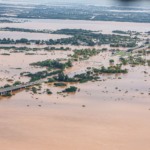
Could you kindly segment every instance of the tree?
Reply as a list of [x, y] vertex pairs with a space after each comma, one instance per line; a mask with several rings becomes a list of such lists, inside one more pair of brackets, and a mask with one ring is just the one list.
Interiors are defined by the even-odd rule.
[[60, 81], [64, 81], [65, 80], [65, 76], [63, 72], [62, 72], [58, 74], [58, 80]]
[[72, 67], [73, 65], [70, 59], [69, 59], [67, 63], [67, 65], [68, 67]]

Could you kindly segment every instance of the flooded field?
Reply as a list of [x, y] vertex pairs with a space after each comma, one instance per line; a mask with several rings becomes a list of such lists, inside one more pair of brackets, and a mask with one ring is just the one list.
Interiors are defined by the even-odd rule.
[[[97, 81], [93, 80], [85, 83], [72, 83], [68, 82], [66, 87], [72, 86], [76, 86], [79, 90], [75, 93], [60, 93], [65, 87], [57, 87], [52, 83], [41, 83], [41, 90], [35, 93], [29, 89], [23, 89], [15, 91], [11, 97], [0, 97], [0, 149], [5, 150], [48, 150], [52, 149], [57, 150], [101, 150], [143, 150], [149, 150], [150, 144], [150, 88], [150, 69], [148, 65], [128, 65], [122, 65], [122, 69], [129, 69], [127, 74], [120, 73], [112, 74], [99, 74], [99, 78]], [[64, 59], [71, 59], [70, 55], [74, 54], [75, 49], [101, 49], [105, 48], [108, 51], [103, 51], [85, 60], [74, 61], [72, 68], [65, 68], [64, 73], [71, 77], [77, 74], [84, 73], [88, 68], [99, 68], [103, 66], [110, 67], [110, 60], [114, 60], [114, 66], [120, 63], [120, 57], [131, 57], [123, 53], [129, 48], [112, 48], [108, 45], [96, 46], [81, 46], [63, 45], [71, 50], [54, 50], [48, 51], [44, 50], [45, 45], [27, 45], [19, 44], [17, 45], [8, 45], [10, 46], [34, 48], [40, 48], [40, 50], [34, 51], [23, 51], [5, 50], [1, 48], [0, 53], [0, 86], [7, 84], [11, 84], [15, 81], [28, 82], [31, 78], [19, 75], [23, 72], [28, 72], [35, 73], [39, 71], [43, 71], [47, 69], [46, 67], [39, 67], [31, 66], [30, 64], [38, 61]], [[48, 29], [53, 30], [67, 28], [79, 28], [91, 30], [100, 30], [104, 33], [110, 33], [114, 30], [132, 30], [140, 32], [145, 32], [149, 31], [150, 24], [131, 23], [109, 22], [72, 21], [66, 20], [33, 20], [24, 23], [0, 24], [0, 27], [15, 27], [33, 29]], [[62, 35], [56, 35], [36, 33], [25, 33], [7, 32], [3, 31], [0, 38], [12, 38], [17, 39], [22, 37], [32, 39], [62, 38]], [[53, 94], [49, 95], [46, 93], [46, 89], [50, 89]], [[142, 58], [150, 59], [150, 55], [143, 55]], [[120, 49], [114, 55], [112, 49]], [[62, 45], [55, 45], [56, 48], [60, 48]], [[133, 53], [132, 57], [138, 53]], [[0, 46], [9, 46], [5, 44]]]
[[20, 32], [16, 32], [12, 31], [14, 32], [6, 31], [0, 31], [0, 39], [6, 38], [15, 39], [13, 40], [24, 38], [31, 40], [44, 40], [55, 39], [66, 38], [70, 36], [60, 35], [55, 35], [40, 33], [30, 33]]
[[[143, 77], [143, 75], [136, 76], [137, 73], [141, 73], [144, 69], [139, 67], [138, 71], [134, 70], [130, 75], [125, 77], [121, 80], [115, 79], [109, 79], [105, 82], [89, 83], [77, 86], [82, 89], [80, 92], [65, 98], [56, 94], [51, 96], [41, 95], [34, 95], [29, 94], [24, 91], [17, 94], [9, 99], [1, 100], [0, 111], [1, 116], [0, 137], [0, 143], [1, 147], [7, 150], [11, 148], [24, 150], [28, 148], [40, 150], [43, 149], [47, 150], [51, 148], [58, 150], [62, 147], [65, 149], [90, 149], [99, 150], [99, 148], [106, 150], [112, 149], [113, 150], [119, 149], [123, 150], [136, 148], [138, 150], [144, 149], [149, 150], [149, 141], [150, 137], [149, 128], [150, 123], [149, 116], [149, 108], [150, 110], [148, 92], [149, 84], [143, 81], [145, 79], [149, 80], [149, 77]], [[122, 91], [116, 91], [116, 86]], [[130, 91], [126, 95], [125, 93], [126, 89]], [[57, 89], [50, 87], [54, 91]], [[145, 95], [141, 95], [141, 90]], [[140, 90], [137, 93], [136, 89]]]
[[4, 24], [0, 24], [0, 28], [5, 27], [14, 27], [30, 29], [47, 29], [54, 30], [67, 28], [72, 29], [84, 29], [88, 30], [101, 31], [104, 33], [110, 33], [114, 30], [119, 30], [128, 31], [128, 30], [141, 32], [145, 32], [149, 31], [149, 29], [150, 23], [136, 23], [118, 22], [114, 22], [94, 21], [90, 21], [66, 20], [60, 20], [54, 19], [56, 20], [46, 19], [41, 20], [39, 19], [32, 19], [27, 22], [21, 23], [14, 23], [12, 24], [8, 23]]
[[[30, 64], [38, 61], [42, 61], [48, 59], [67, 58], [67, 55], [72, 54], [69, 51], [65, 53], [61, 51], [55, 52], [48, 52], [42, 51], [34, 52], [31, 51], [29, 52], [35, 54], [33, 55], [26, 55], [26, 53], [10, 53], [10, 55], [6, 56], [4, 55], [0, 55], [0, 77], [1, 79], [0, 86], [4, 86], [7, 82], [8, 79], [18, 80], [24, 82], [30, 81], [29, 80], [29, 78], [21, 77], [20, 78], [20, 73], [23, 72], [33, 72], [31, 73], [37, 72], [43, 70], [47, 70], [44, 68], [36, 68], [29, 65]], [[1, 54], [2, 54], [6, 51], [1, 51]]]

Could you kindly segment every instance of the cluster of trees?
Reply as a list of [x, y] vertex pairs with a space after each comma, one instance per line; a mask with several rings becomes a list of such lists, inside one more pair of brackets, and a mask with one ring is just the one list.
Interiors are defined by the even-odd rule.
[[98, 77], [91, 72], [92, 71], [87, 71], [86, 73], [78, 74], [71, 78], [67, 75], [66, 75], [62, 72], [61, 72], [56, 76], [52, 77], [54, 78], [50, 78], [49, 77], [48, 82], [78, 82], [82, 83], [90, 81], [99, 79], [99, 77]]
[[1, 88], [7, 88], [12, 86], [16, 86], [21, 84], [23, 83], [19, 81], [15, 81], [12, 85], [8, 84], [6, 84], [2, 87], [0, 87]]
[[137, 46], [137, 45], [135, 41], [131, 41], [131, 42], [117, 43], [112, 43], [111, 42], [110, 47], [132, 47], [130, 48], [135, 47]]
[[[113, 46], [132, 47], [136, 46], [136, 39], [131, 38], [130, 36], [126, 36], [105, 34], [100, 33], [91, 31], [90, 30], [74, 29], [63, 29], [52, 32], [52, 33], [57, 34], [73, 35], [72, 36], [74, 37], [72, 37], [67, 39], [61, 39], [56, 41], [62, 42], [62, 40], [66, 44], [78, 45], [82, 44], [90, 46], [105, 44], [111, 44], [111, 46]], [[68, 39], [70, 40], [68, 42]], [[69, 42], [70, 42], [71, 43], [67, 43]]]
[[111, 32], [114, 32], [112, 33], [123, 34], [129, 34], [129, 32], [119, 30], [115, 30]]
[[95, 68], [92, 70], [96, 73], [104, 73], [112, 74], [116, 73], [114, 74], [119, 73], [128, 73], [128, 70], [126, 69], [122, 69], [122, 65], [120, 64], [115, 65], [117, 66], [111, 66], [107, 68], [103, 66], [102, 65], [101, 69], [97, 69]]
[[65, 89], [64, 91], [63, 89], [63, 92], [72, 93], [72, 92], [76, 92], [78, 88], [74, 86], [70, 86], [70, 87]]
[[43, 49], [47, 51], [56, 50], [64, 50], [62, 51], [72, 50], [68, 47], [65, 48], [61, 46], [60, 48], [52, 47], [46, 47]]
[[[72, 63], [71, 60], [66, 61], [68, 62], [62, 63], [56, 60], [44, 60], [46, 61], [42, 61], [30, 64], [30, 65], [43, 67], [47, 67], [47, 70], [34, 73], [27, 72], [26, 74], [22, 73], [20, 74], [23, 75], [30, 77], [32, 82], [38, 80], [51, 76], [58, 75], [59, 79], [58, 77], [59, 81], [61, 81], [65, 80], [64, 77], [64, 73], [62, 76], [62, 73], [65, 68], [72, 67]], [[49, 82], [51, 82], [50, 80], [49, 78]], [[49, 71], [52, 70], [54, 71]], [[67, 79], [67, 76], [66, 77]]]
[[88, 35], [93, 33], [94, 32], [90, 30], [78, 29], [61, 29], [59, 30], [53, 31], [52, 34], [60, 34], [71, 35], [75, 36], [73, 35], [80, 35], [83, 34], [81, 35], [86, 34]]
[[98, 48], [98, 50], [94, 48], [92, 49], [78, 49], [74, 50], [74, 55], [73, 53], [72, 57], [76, 62], [79, 58], [80, 60], [89, 59], [91, 57], [96, 55], [100, 53], [102, 50], [99, 50]]
[[145, 65], [146, 63], [146, 59], [141, 58], [143, 57], [137, 56], [129, 56], [128, 59], [128, 63], [132, 65]]
[[51, 31], [47, 30], [38, 30], [30, 29], [20, 28], [6, 27], [4, 28], [0, 28], [0, 31], [10, 31], [23, 32], [37, 33], [51, 33]]
[[0, 40], [0, 44], [30, 44], [31, 42], [35, 42], [34, 41], [23, 38], [19, 39], [20, 40], [15, 40], [8, 38], [7, 39], [5, 38], [1, 39]]
[[58, 83], [54, 83], [54, 85], [60, 87], [67, 86], [67, 84], [60, 82], [56, 82]]
[[147, 60], [148, 66], [150, 66], [150, 60]]
[[65, 63], [62, 63], [56, 60], [44, 60], [46, 61], [42, 61], [30, 64], [30, 65], [44, 67], [48, 67], [50, 69], [61, 69], [62, 70], [68, 67], [72, 67], [72, 63], [71, 60], [69, 60]]
[[66, 47], [61, 47], [57, 48], [53, 46], [51, 47], [48, 46], [43, 48], [30, 48], [25, 46], [23, 47], [9, 46], [0, 46], [0, 49], [7, 50], [12, 50], [21, 52], [22, 51], [34, 51], [43, 50], [44, 49], [46, 51], [52, 51], [54, 50], [67, 51], [71, 49], [68, 47], [64, 48]]
[[128, 64], [128, 60], [122, 57], [119, 59], [123, 65], [127, 65]]
[[67, 75], [65, 75], [63, 71], [61, 72], [56, 76], [54, 77], [54, 81], [65, 82], [76, 82], [75, 78], [71, 78]]
[[57, 70], [55, 71], [50, 72], [46, 71], [42, 71], [34, 73], [29, 73], [24, 76], [27, 76], [31, 78], [30, 81], [32, 82], [48, 77], [54, 75], [56, 75], [61, 72], [61, 70]]
[[95, 32], [89, 30], [75, 29], [60, 29], [62, 30], [57, 30], [51, 33], [56, 34], [61, 34], [70, 35], [72, 36], [68, 38], [64, 38], [53, 40], [54, 39], [46, 40], [30, 40], [23, 38], [18, 40], [8, 39], [0, 39], [0, 44], [32, 44], [30, 43], [38, 44], [55, 45], [69, 45], [67, 44], [74, 45], [81, 45], [92, 46], [105, 44], [109, 44], [114, 47], [122, 46], [123, 47], [132, 47], [136, 46], [136, 40], [138, 40], [130, 37], [131, 36], [126, 36], [106, 34]]
[[89, 71], [85, 72], [87, 73], [78, 74], [73, 77], [78, 81], [78, 82], [83, 83], [90, 81], [97, 80], [100, 78], [95, 74], [93, 73], [95, 72]]

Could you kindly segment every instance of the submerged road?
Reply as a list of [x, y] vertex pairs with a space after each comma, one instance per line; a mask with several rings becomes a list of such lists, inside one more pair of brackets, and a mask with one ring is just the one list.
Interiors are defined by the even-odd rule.
[[43, 80], [37, 80], [39, 81], [31, 82], [30, 82], [23, 84], [15, 86], [13, 86], [5, 88], [0, 89], [0, 95], [4, 95], [9, 92], [12, 92], [17, 90], [26, 88], [27, 87], [33, 86], [37, 84], [39, 84], [45, 81]]

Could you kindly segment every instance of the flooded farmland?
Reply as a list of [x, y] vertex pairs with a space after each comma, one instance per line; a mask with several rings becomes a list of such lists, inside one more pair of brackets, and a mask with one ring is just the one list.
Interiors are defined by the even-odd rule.
[[[0, 146], [2, 150], [48, 150], [52, 149], [57, 150], [81, 150], [85, 149], [90, 150], [142, 150], [140, 149], [149, 150], [150, 144], [150, 93], [150, 69], [146, 61], [144, 64], [126, 64], [121, 66], [123, 71], [127, 69], [129, 73], [101, 73], [96, 76], [96, 73], [91, 75], [99, 78], [96, 80], [91, 80], [87, 82], [65, 82], [66, 87], [56, 87], [53, 82], [46, 82], [47, 78], [51, 78], [54, 76], [46, 77], [43, 83], [36, 86], [41, 90], [34, 93], [32, 87], [18, 90], [13, 92], [11, 96], [0, 96]], [[143, 50], [135, 49], [135, 51], [141, 51], [138, 53], [133, 51], [133, 53], [127, 52], [128, 47], [112, 47], [108, 44], [96, 45], [97, 46], [60, 44], [54, 45], [47, 45], [43, 44], [1, 44], [0, 55], [0, 86], [2, 87], [8, 84], [12, 85], [15, 81], [26, 82], [30, 81], [30, 76], [21, 76], [21, 73], [29, 72], [35, 75], [34, 73], [45, 71], [54, 71], [46, 66], [33, 66], [32, 63], [41, 62], [47, 60], [56, 60], [62, 63], [72, 59], [72, 67], [67, 67], [63, 70], [64, 74], [70, 77], [87, 72], [92, 68], [98, 69], [102, 67], [108, 68], [111, 66], [117, 66], [120, 62], [120, 58], [136, 60], [139, 55], [148, 62], [150, 55]], [[146, 39], [150, 36], [144, 32], [149, 32], [150, 23], [129, 23], [113, 22], [91, 21], [55, 20], [29, 20], [28, 22], [20, 23], [6, 23], [0, 24], [0, 28], [5, 27], [10, 27], [32, 29], [47, 29], [51, 30], [66, 29], [80, 29], [96, 31], [107, 34], [112, 34], [113, 30], [133, 31], [142, 32], [139, 36], [141, 39], [140, 43], [144, 43], [142, 37], [146, 36]], [[14, 39], [27, 38], [33, 40], [42, 40], [68, 38], [68, 35], [35, 33], [31, 33], [4, 31], [0, 31], [0, 38], [9, 38]], [[70, 86], [75, 86], [79, 89], [74, 93], [64, 93], [61, 91]], [[83, 59], [81, 55], [85, 55], [84, 48], [88, 54], [92, 51], [88, 49], [96, 49], [96, 54]], [[46, 89], [50, 89], [53, 94], [49, 95], [46, 93]], [[83, 50], [83, 54], [77, 51], [78, 49]], [[146, 51], [149, 51], [149, 47], [145, 46]], [[20, 47], [26, 47], [22, 51]], [[80, 57], [75, 57], [79, 53]], [[113, 64], [109, 64], [112, 59]], [[10, 47], [8, 50], [4, 47]], [[65, 49], [67, 46], [69, 49]]]
[[149, 29], [150, 23], [137, 23], [119, 22], [112, 22], [106, 21], [108, 22], [102, 21], [90, 21], [72, 20], [66, 20], [48, 19], [41, 19], [43, 20], [37, 19], [28, 19], [30, 20], [22, 23], [14, 23], [12, 24], [8, 23], [4, 24], [0, 24], [0, 28], [9, 27], [33, 29], [46, 29], [53, 30], [69, 28], [72, 29], [83, 29], [97, 31], [101, 31], [104, 33], [108, 34], [112, 32], [114, 30], [119, 30], [128, 31], [128, 30], [141, 32], [145, 32], [149, 31]]

